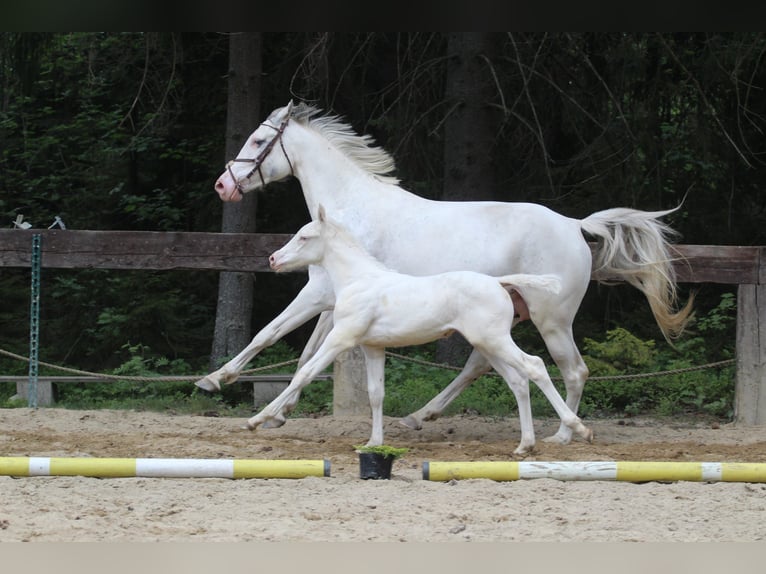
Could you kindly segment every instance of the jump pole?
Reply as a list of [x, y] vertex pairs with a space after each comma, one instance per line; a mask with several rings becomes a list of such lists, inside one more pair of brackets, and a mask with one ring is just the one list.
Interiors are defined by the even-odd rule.
[[330, 460], [316, 460], [195, 459], [169, 458], [100, 458], [78, 457], [0, 457], [0, 475], [22, 477], [45, 476], [77, 476], [107, 478], [132, 477], [175, 478], [227, 478], [231, 479], [252, 478], [284, 478], [295, 479], [310, 476], [330, 476]]
[[674, 462], [556, 461], [547, 462], [537, 461], [506, 462], [502, 461], [474, 462], [427, 462], [423, 463], [423, 479], [433, 481], [443, 481], [484, 478], [499, 481], [512, 481], [524, 479], [549, 478], [564, 481], [591, 481], [595, 480], [637, 482], [661, 481], [734, 482], [766, 482], [766, 463], [698, 462]]

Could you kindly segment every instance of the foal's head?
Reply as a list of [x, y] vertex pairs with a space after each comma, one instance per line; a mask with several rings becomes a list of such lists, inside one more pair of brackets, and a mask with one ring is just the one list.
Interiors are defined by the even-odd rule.
[[291, 271], [304, 268], [310, 265], [321, 264], [327, 248], [328, 241], [337, 235], [339, 229], [337, 225], [327, 219], [324, 207], [320, 205], [318, 211], [318, 219], [310, 222], [302, 227], [285, 246], [273, 253], [269, 258], [270, 267], [276, 272]]

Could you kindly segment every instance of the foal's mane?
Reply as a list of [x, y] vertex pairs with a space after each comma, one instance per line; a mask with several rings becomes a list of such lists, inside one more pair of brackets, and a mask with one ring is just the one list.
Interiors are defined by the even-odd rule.
[[318, 132], [356, 164], [382, 182], [397, 185], [400, 179], [387, 174], [395, 170], [395, 162], [392, 156], [382, 148], [374, 146], [374, 139], [368, 135], [358, 135], [349, 124], [343, 122], [339, 116], [326, 114], [321, 116], [322, 110], [316, 107], [304, 103], [300, 103], [293, 107], [291, 118], [298, 122]]

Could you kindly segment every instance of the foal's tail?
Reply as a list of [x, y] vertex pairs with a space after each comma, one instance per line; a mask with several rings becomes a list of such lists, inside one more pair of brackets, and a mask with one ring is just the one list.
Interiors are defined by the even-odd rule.
[[543, 290], [555, 295], [559, 293], [561, 289], [561, 281], [557, 276], [553, 275], [511, 274], [497, 278], [501, 285], [507, 289], [514, 289], [523, 295], [525, 290], [529, 288], [535, 288]]
[[654, 316], [666, 340], [677, 338], [683, 331], [692, 314], [693, 294], [682, 309], [676, 310], [676, 278], [671, 256], [669, 238], [677, 234], [674, 230], [657, 219], [677, 210], [679, 206], [671, 210], [650, 212], [624, 208], [614, 208], [595, 213], [580, 221], [582, 231], [597, 237], [597, 246], [594, 253], [594, 279], [604, 283], [617, 279], [626, 281], [641, 291], [647, 298]]

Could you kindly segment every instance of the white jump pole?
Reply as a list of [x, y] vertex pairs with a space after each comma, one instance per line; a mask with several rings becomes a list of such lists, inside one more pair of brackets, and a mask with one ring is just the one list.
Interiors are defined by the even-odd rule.
[[517, 462], [490, 461], [486, 462], [423, 462], [423, 480], [444, 481], [483, 478], [499, 481], [513, 481], [523, 479], [548, 478], [565, 481], [584, 481], [595, 480], [637, 482], [660, 481], [737, 482], [766, 482], [766, 463], [700, 462], [657, 462], [653, 461], [639, 462], [591, 461], [525, 461]]
[[77, 457], [0, 457], [0, 475], [25, 477], [42, 476], [78, 476], [107, 478], [122, 477], [191, 478], [303, 478], [309, 476], [330, 476], [330, 460], [319, 460], [190, 459], [174, 458], [99, 458]]

